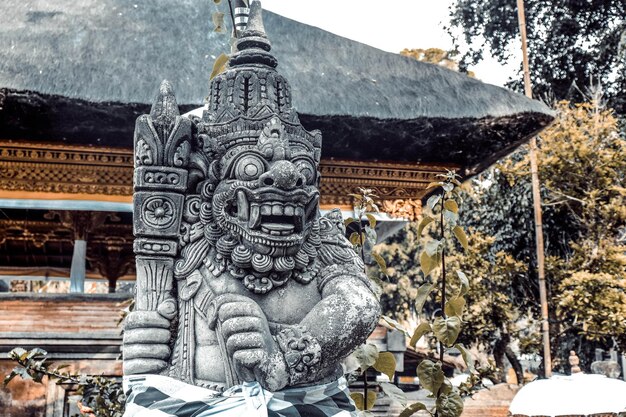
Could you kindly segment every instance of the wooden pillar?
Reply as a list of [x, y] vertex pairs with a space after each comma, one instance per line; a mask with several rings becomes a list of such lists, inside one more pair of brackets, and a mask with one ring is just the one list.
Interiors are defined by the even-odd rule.
[[117, 278], [107, 278], [108, 280], [108, 293], [110, 293], [111, 294], [116, 292], [116, 288]]
[[108, 282], [108, 293], [116, 293], [116, 284], [119, 278], [128, 273], [134, 263], [134, 257], [130, 254], [124, 253], [123, 248], [123, 242], [115, 242], [113, 241], [94, 249], [97, 254], [92, 261], [93, 265]]
[[70, 293], [83, 293], [85, 284], [86, 262], [86, 255], [87, 241], [80, 239], [76, 239], [74, 242], [74, 247], [70, 275]]
[[84, 293], [86, 270], [87, 240], [89, 232], [104, 223], [109, 214], [102, 212], [78, 211], [50, 211], [47, 215], [48, 220], [57, 217], [62, 225], [73, 230], [74, 238], [74, 247], [70, 273], [70, 293]]
[[[549, 330], [549, 320], [544, 262], [545, 264], [545, 255], [543, 234], [540, 186], [538, 175], [537, 150], [537, 143], [534, 136], [530, 141], [530, 147], [529, 151], [531, 170], [531, 178], [533, 202], [535, 226], [535, 235], [538, 272], [538, 280], [540, 297], [543, 346], [544, 375], [547, 379], [552, 376], [552, 365]], [[531, 85], [527, 46], [524, 0], [517, 0], [518, 12], [518, 20], [522, 43], [524, 86], [525, 93], [528, 98], [532, 99], [532, 90]]]

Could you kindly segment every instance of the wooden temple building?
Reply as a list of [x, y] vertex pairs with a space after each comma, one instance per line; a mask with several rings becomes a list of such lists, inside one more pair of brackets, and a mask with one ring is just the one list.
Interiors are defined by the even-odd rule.
[[[53, 356], [93, 373], [119, 374], [119, 336], [116, 313], [134, 279], [132, 220], [133, 132], [135, 118], [148, 111], [162, 78], [172, 82], [181, 108], [187, 111], [203, 106], [215, 57], [230, 51], [229, 36], [214, 32], [210, 19], [213, 2], [200, 0], [139, 2], [120, 0], [54, 0], [25, 2], [5, 0], [0, 5], [0, 277], [0, 299], [0, 356], [15, 346], [44, 346]], [[354, 203], [349, 195], [359, 187], [373, 189], [383, 210], [381, 228], [397, 229], [397, 218], [414, 219], [419, 215], [427, 184], [449, 169], [466, 178], [478, 173], [552, 122], [553, 114], [544, 104], [443, 68], [382, 51], [266, 11], [264, 21], [281, 73], [289, 80], [302, 125], [323, 132], [321, 209], [339, 207], [349, 214]], [[61, 416], [69, 412], [63, 401], [68, 394], [62, 388], [23, 386], [21, 391], [0, 390], [0, 416], [34, 415]], [[124, 290], [125, 294], [82, 294], [91, 282], [100, 282], [100, 292]], [[47, 294], [57, 282], [70, 282], [72, 294]], [[10, 365], [0, 359], [0, 374]]]

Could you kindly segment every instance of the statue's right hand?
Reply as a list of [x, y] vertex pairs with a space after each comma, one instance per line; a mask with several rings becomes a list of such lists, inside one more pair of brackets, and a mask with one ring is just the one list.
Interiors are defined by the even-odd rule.
[[138, 374], [159, 374], [167, 368], [170, 357], [170, 321], [157, 311], [133, 311], [126, 316], [123, 339], [123, 369], [125, 375]]

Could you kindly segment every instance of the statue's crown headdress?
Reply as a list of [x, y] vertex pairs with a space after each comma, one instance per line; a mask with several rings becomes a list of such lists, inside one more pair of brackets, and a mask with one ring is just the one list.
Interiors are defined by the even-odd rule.
[[297, 114], [291, 103], [291, 89], [286, 79], [276, 71], [278, 62], [271, 52], [271, 45], [264, 28], [260, 1], [254, 0], [250, 5], [250, 13], [247, 26], [236, 41], [237, 51], [229, 59], [229, 68], [224, 72], [214, 77], [210, 85], [209, 103], [203, 117], [210, 136], [217, 139], [220, 144], [226, 148], [245, 142], [245, 138], [258, 138], [262, 130], [267, 128], [270, 122], [274, 125], [280, 124], [291, 140], [298, 139], [306, 142], [316, 150], [318, 161], [321, 144], [321, 135], [318, 131], [309, 133], [301, 125]]

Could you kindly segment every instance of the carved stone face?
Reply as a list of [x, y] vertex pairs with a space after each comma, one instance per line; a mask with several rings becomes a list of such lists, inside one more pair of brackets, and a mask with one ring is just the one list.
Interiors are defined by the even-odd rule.
[[221, 245], [231, 246], [230, 258], [236, 266], [263, 274], [269, 271], [284, 272], [305, 268], [315, 256], [314, 250], [319, 238], [319, 220], [318, 162], [314, 158], [312, 146], [308, 140], [288, 134], [279, 119], [275, 117], [268, 122], [258, 138], [244, 138], [226, 150], [220, 160], [220, 181], [217, 185], [213, 197], [213, 216], [218, 226], [227, 232], [227, 237], [221, 238]]

